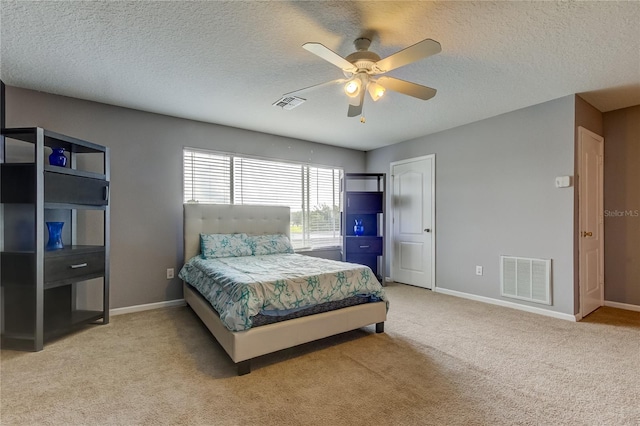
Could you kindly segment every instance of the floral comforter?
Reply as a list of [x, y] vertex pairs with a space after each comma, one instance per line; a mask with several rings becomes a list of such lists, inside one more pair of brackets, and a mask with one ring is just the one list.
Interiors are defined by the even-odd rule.
[[297, 310], [322, 303], [335, 301], [358, 295], [369, 297], [371, 301], [387, 300], [384, 290], [370, 269], [366, 266], [341, 262], [295, 254], [273, 254], [261, 256], [229, 257], [213, 259], [203, 259], [198, 255], [187, 262], [179, 273], [179, 277], [198, 290], [211, 304], [216, 310], [225, 326], [232, 331], [239, 331], [252, 328], [252, 317], [260, 313]]

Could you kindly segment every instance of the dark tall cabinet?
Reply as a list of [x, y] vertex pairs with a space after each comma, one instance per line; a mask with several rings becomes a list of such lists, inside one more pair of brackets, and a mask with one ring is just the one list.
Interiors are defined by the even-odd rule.
[[[2, 348], [39, 351], [45, 342], [86, 324], [98, 322], [109, 323], [109, 230], [110, 222], [109, 189], [110, 178], [109, 151], [106, 147], [39, 128], [1, 129], [5, 139], [2, 147], [3, 161], [0, 165], [2, 222], [0, 262], [0, 276], [2, 292]], [[78, 306], [78, 294], [86, 294], [88, 283], [101, 285], [102, 300], [99, 307]], [[45, 223], [51, 221], [64, 222], [62, 236], [63, 248], [52, 250], [46, 248], [49, 237]], [[68, 159], [67, 167], [49, 165], [48, 156], [52, 148], [64, 148]]]
[[[385, 222], [385, 174], [357, 173], [345, 173], [342, 186], [343, 194], [343, 261], [362, 264], [369, 266], [383, 284], [385, 276], [385, 244], [384, 240]], [[356, 223], [361, 223], [363, 228], [361, 235], [357, 235], [355, 227]]]

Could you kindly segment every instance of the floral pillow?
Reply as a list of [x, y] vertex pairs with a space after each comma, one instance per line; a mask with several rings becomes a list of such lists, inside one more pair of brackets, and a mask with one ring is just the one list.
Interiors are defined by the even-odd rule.
[[201, 256], [206, 259], [228, 257], [233, 257], [248, 256], [252, 255], [252, 248], [247, 242], [248, 235], [243, 233], [239, 233], [237, 234], [200, 234], [201, 250]]
[[252, 250], [253, 255], [264, 255], [284, 253], [295, 253], [289, 239], [285, 234], [274, 234], [272, 235], [265, 235], [249, 236], [247, 241]]

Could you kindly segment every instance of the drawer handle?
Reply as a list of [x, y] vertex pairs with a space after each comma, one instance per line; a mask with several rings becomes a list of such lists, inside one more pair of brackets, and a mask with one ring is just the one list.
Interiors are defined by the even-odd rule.
[[80, 264], [70, 265], [70, 268], [73, 269], [77, 269], [86, 267], [89, 265], [86, 263], [82, 263]]
[[358, 247], [362, 249], [365, 248], [370, 248], [370, 245], [362, 245]]

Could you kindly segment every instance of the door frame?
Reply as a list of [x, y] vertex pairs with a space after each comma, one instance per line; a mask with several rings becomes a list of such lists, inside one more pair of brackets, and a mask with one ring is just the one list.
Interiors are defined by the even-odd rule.
[[436, 283], [436, 234], [437, 232], [436, 217], [436, 153], [395, 161], [390, 163], [390, 188], [389, 192], [390, 196], [389, 203], [390, 201], [391, 220], [388, 220], [389, 232], [390, 237], [388, 243], [387, 252], [389, 255], [389, 264], [390, 278], [393, 282], [393, 264], [395, 255], [394, 250], [394, 231], [395, 209], [393, 201], [395, 196], [394, 191], [394, 182], [395, 178], [393, 174], [394, 166], [407, 163], [428, 159], [432, 159], [431, 182], [431, 211], [432, 223], [431, 232], [432, 236], [431, 241], [431, 280], [432, 286], [431, 291], [436, 291], [437, 284]]
[[585, 271], [581, 261], [581, 257], [583, 249], [583, 240], [581, 234], [584, 231], [582, 222], [584, 215], [581, 208], [581, 202], [580, 195], [582, 187], [582, 160], [583, 150], [582, 135], [587, 134], [600, 141], [600, 165], [599, 163], [600, 178], [598, 184], [601, 190], [601, 197], [598, 201], [599, 216], [598, 223], [600, 239], [599, 244], [599, 263], [601, 276], [597, 278], [601, 282], [600, 295], [600, 306], [604, 306], [604, 240], [605, 236], [604, 231], [604, 151], [604, 140], [603, 136], [597, 134], [581, 126], [578, 126], [578, 140], [577, 183], [578, 213], [578, 258], [577, 256], [578, 265], [579, 312], [580, 318], [584, 318], [584, 290], [583, 285], [585, 281], [583, 277]]

